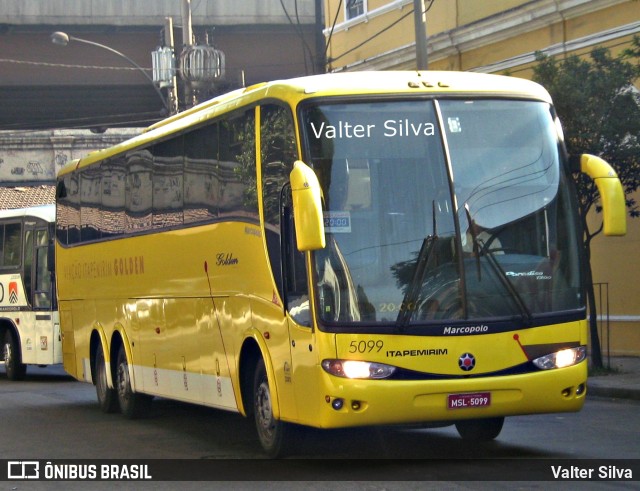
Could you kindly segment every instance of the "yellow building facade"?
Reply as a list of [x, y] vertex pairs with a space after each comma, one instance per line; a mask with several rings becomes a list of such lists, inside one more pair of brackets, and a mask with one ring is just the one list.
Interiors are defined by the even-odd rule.
[[[640, 33], [640, 1], [629, 0], [422, 0], [427, 48], [428, 67], [432, 70], [456, 70], [503, 74], [531, 79], [536, 50], [551, 56], [586, 55], [597, 46], [609, 48], [614, 55], [629, 47], [633, 36]], [[362, 70], [410, 70], [416, 68], [416, 35], [414, 11], [414, 0], [325, 0], [324, 8], [327, 49], [327, 70], [331, 72]], [[597, 236], [592, 243], [592, 263], [600, 314], [600, 339], [605, 362], [607, 356], [640, 356], [640, 287], [637, 280], [640, 276], [640, 219], [628, 219], [628, 234], [624, 237], [617, 238]], [[597, 227], [601, 217], [595, 215], [589, 218], [591, 226]], [[635, 199], [640, 202], [640, 193], [636, 193]]]

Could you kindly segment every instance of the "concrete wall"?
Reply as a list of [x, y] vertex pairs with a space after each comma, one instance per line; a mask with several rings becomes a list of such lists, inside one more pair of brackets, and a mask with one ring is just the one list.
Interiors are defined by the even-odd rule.
[[58, 171], [66, 164], [91, 152], [119, 143], [141, 132], [137, 129], [113, 129], [101, 134], [95, 134], [85, 130], [56, 130], [25, 132], [15, 131], [6, 131], [0, 132], [0, 182], [4, 185], [19, 184], [23, 182], [53, 182]]
[[[171, 16], [175, 19], [181, 18], [182, 0], [0, 0], [0, 23], [23, 25], [59, 24], [64, 25], [141, 25], [163, 25], [165, 17]], [[279, 0], [191, 0], [193, 24], [212, 25], [273, 24], [288, 24], [289, 22]], [[313, 24], [315, 19], [314, 0], [297, 0], [298, 20], [303, 24]], [[284, 0], [283, 2], [291, 18], [296, 20], [296, 2], [292, 0]]]

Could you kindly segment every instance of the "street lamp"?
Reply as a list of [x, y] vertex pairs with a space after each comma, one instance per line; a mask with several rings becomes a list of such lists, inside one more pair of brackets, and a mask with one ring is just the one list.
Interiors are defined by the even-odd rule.
[[153, 80], [150, 76], [143, 68], [130, 58], [124, 54], [110, 47], [96, 42], [69, 35], [66, 33], [58, 31], [51, 34], [51, 40], [53, 44], [64, 46], [68, 45], [70, 41], [74, 41], [91, 45], [107, 50], [126, 60], [143, 74], [147, 80], [151, 83], [162, 102], [164, 108], [169, 114], [170, 110], [168, 103], [160, 90], [153, 81]]

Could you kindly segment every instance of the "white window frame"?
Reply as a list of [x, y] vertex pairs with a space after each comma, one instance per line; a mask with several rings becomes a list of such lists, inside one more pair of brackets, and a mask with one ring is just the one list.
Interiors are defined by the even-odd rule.
[[[351, 21], [349, 20], [357, 19], [366, 15], [367, 11], [367, 0], [345, 0], [344, 5], [344, 16], [346, 21]], [[350, 11], [349, 4], [361, 4], [362, 11], [354, 15], [350, 15]]]
[[406, 6], [413, 4], [413, 0], [393, 0], [381, 7], [371, 10], [368, 9], [368, 0], [363, 0], [364, 13], [356, 17], [347, 20], [347, 11], [346, 2], [343, 1], [343, 5], [344, 21], [339, 23], [332, 27], [328, 27], [323, 30], [323, 34], [327, 36], [331, 33], [337, 33], [342, 31], [346, 31], [350, 28], [361, 23], [365, 23], [374, 18], [387, 13], [393, 10], [401, 10]]

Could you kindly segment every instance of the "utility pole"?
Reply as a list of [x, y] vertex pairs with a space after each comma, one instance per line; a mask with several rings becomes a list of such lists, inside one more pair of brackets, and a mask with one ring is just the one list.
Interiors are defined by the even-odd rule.
[[191, 4], [191, 0], [183, 0], [182, 5], [182, 13], [183, 35], [183, 46], [193, 46], [193, 30], [192, 25]]
[[170, 48], [171, 57], [173, 62], [171, 82], [167, 85], [168, 97], [170, 108], [170, 115], [177, 114], [179, 111], [179, 104], [177, 88], [177, 80], [175, 68], [174, 43], [173, 24], [173, 20], [170, 16], [165, 18], [164, 41], [164, 46]]
[[414, 8], [414, 21], [415, 31], [416, 53], [417, 70], [427, 70], [428, 68], [427, 46], [426, 15], [424, 3], [424, 0], [413, 0]]
[[[163, 46], [156, 49], [152, 54], [154, 81], [161, 87], [168, 90], [170, 114], [176, 114], [181, 106], [187, 109], [202, 101], [202, 97], [209, 97], [217, 81], [225, 79], [225, 57], [223, 52], [209, 45], [208, 35], [204, 44], [198, 44], [194, 37], [192, 22], [191, 0], [182, 0], [182, 21], [183, 41], [182, 51], [179, 58], [179, 70], [176, 69], [176, 62], [173, 31], [173, 20], [169, 16], [165, 20]], [[177, 76], [178, 71], [181, 81], [179, 95]], [[179, 103], [181, 95], [184, 105]]]
[[[183, 50], [180, 58], [181, 62], [180, 64], [182, 69], [184, 70], [185, 64], [185, 56], [193, 45], [194, 44], [193, 35], [192, 19], [191, 4], [191, 0], [182, 0], [182, 6]], [[186, 108], [190, 108], [197, 104], [197, 102], [193, 88], [193, 87], [189, 80], [186, 80], [184, 86], [184, 99]]]
[[326, 53], [325, 45], [326, 41], [322, 32], [323, 26], [324, 26], [322, 0], [315, 0], [315, 49], [316, 53], [315, 58], [314, 74], [321, 74], [326, 72], [326, 66], [325, 51]]

